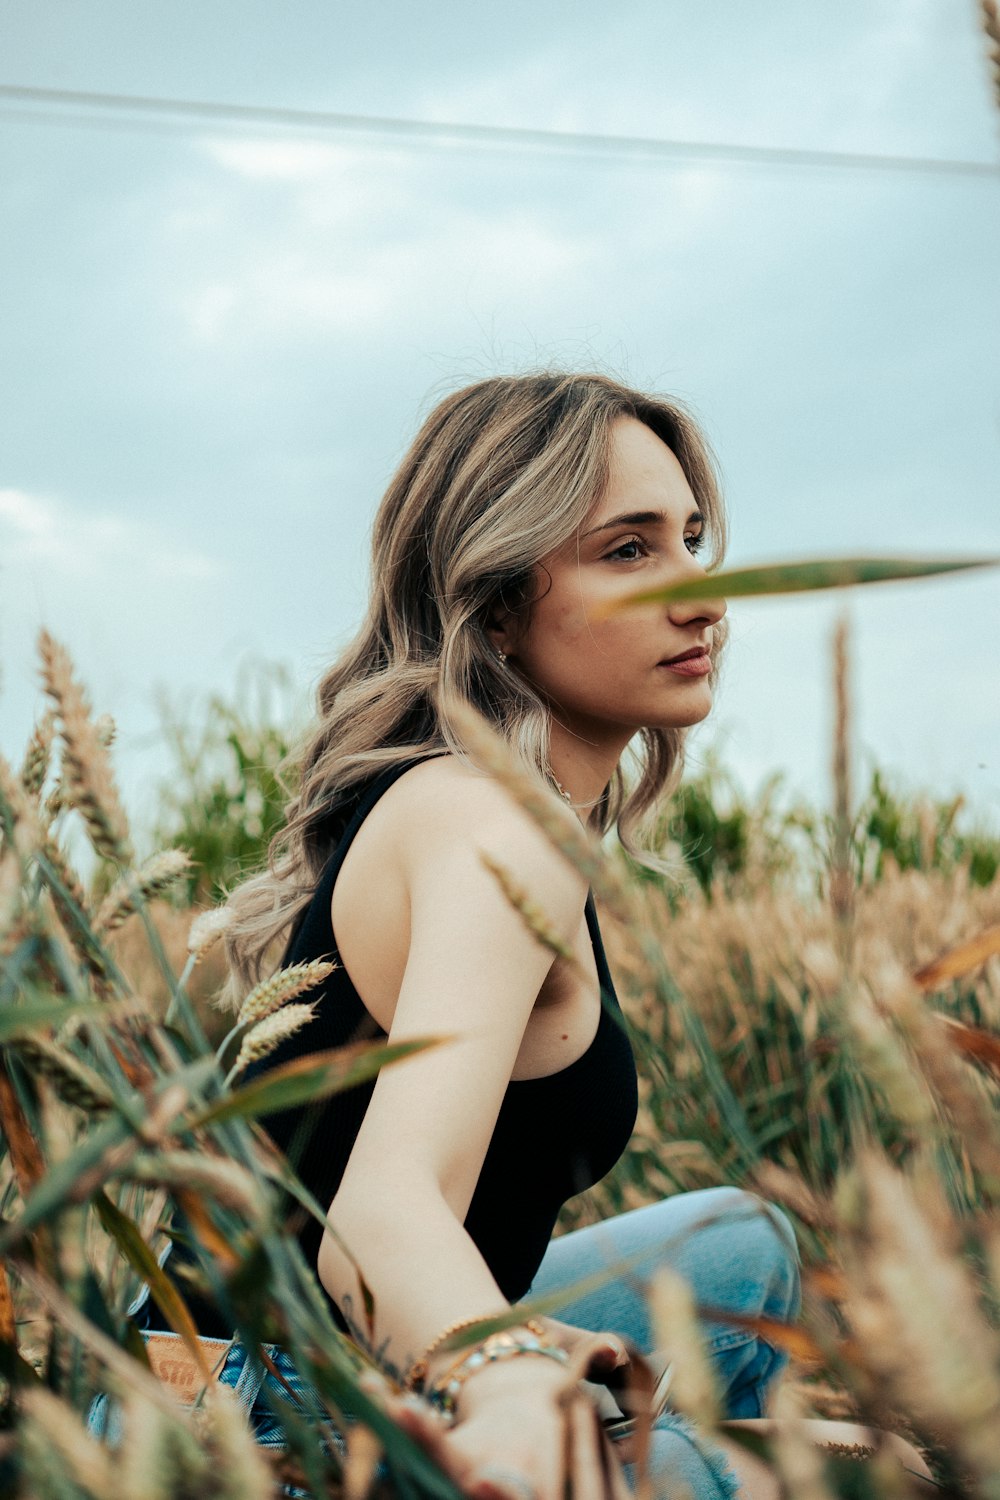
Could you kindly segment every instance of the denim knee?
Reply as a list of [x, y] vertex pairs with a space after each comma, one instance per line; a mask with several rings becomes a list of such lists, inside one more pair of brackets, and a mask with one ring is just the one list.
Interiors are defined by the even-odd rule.
[[781, 1321], [790, 1321], [797, 1316], [801, 1303], [801, 1286], [800, 1259], [794, 1228], [784, 1211], [776, 1205], [757, 1198], [762, 1208], [758, 1221], [759, 1230], [763, 1243], [758, 1252], [769, 1268], [766, 1284], [768, 1289], [766, 1307], [769, 1314]]
[[[739, 1482], [722, 1450], [704, 1438], [688, 1420], [674, 1411], [659, 1418], [652, 1431], [649, 1458], [649, 1474], [653, 1495], [657, 1497], [689, 1495], [691, 1500], [738, 1500]], [[629, 1487], [635, 1489], [638, 1477], [636, 1464], [627, 1464], [624, 1471]]]
[[758, 1287], [762, 1302], [760, 1311], [781, 1321], [790, 1321], [799, 1311], [801, 1293], [800, 1260], [794, 1228], [782, 1209], [745, 1189], [727, 1186], [712, 1190], [720, 1209], [719, 1219], [737, 1219], [741, 1224], [739, 1244], [741, 1267], [746, 1282]]

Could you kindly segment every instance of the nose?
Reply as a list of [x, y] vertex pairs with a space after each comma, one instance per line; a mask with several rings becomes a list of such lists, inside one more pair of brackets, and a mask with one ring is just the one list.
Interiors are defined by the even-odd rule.
[[[672, 624], [679, 627], [703, 623], [711, 626], [716, 624], [726, 615], [727, 605], [725, 598], [721, 596], [715, 597], [708, 597], [692, 600], [674, 600], [669, 602], [667, 606], [668, 617]], [[702, 569], [696, 565], [691, 571], [693, 578], [702, 579], [705, 575]]]

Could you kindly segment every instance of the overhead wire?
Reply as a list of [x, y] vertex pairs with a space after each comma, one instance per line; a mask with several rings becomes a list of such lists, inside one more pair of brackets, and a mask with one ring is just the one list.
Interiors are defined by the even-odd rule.
[[145, 125], [232, 125], [406, 139], [434, 146], [458, 146], [653, 160], [725, 161], [748, 165], [763, 164], [1000, 179], [1000, 164], [975, 160], [708, 141], [455, 122], [441, 122], [382, 115], [51, 88], [0, 83], [0, 112], [50, 121], [101, 123], [101, 116], [136, 129]]

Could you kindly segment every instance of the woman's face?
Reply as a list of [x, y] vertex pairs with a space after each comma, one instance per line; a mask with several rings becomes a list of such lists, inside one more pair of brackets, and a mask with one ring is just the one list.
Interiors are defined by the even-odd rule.
[[[577, 536], [543, 558], [536, 575], [537, 594], [526, 619], [510, 616], [498, 642], [514, 666], [542, 692], [565, 727], [593, 743], [618, 739], [624, 744], [640, 727], [671, 728], [692, 725], [707, 716], [712, 700], [709, 678], [714, 629], [726, 611], [724, 599], [644, 605], [610, 613], [607, 607], [637, 592], [704, 575], [697, 557], [704, 524], [678, 458], [647, 425], [627, 416], [614, 424], [610, 484]], [[690, 652], [700, 653], [683, 664], [674, 659]]]

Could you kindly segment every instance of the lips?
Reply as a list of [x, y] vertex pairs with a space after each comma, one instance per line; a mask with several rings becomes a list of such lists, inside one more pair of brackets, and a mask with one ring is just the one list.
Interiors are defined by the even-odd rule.
[[691, 660], [697, 657], [708, 657], [709, 653], [708, 648], [702, 646], [692, 648], [671, 658], [662, 660], [660, 665], [673, 665], [685, 661]]
[[660, 669], [669, 671], [676, 676], [681, 677], [698, 678], [707, 676], [712, 670], [711, 654], [707, 646], [692, 647], [674, 657], [658, 663]]

